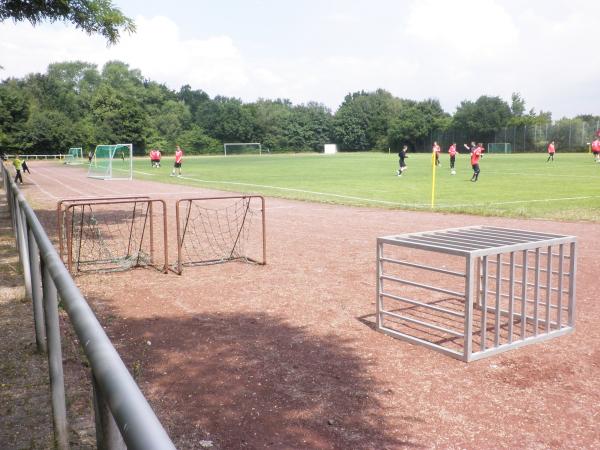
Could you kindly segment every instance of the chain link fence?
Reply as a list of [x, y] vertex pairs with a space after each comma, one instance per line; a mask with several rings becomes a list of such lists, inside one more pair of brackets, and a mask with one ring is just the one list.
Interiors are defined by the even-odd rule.
[[591, 120], [577, 119], [562, 119], [553, 123], [515, 126], [504, 127], [488, 133], [478, 133], [463, 129], [451, 128], [444, 130], [438, 130], [431, 132], [429, 137], [417, 143], [416, 151], [430, 151], [435, 140], [445, 149], [455, 141], [460, 148], [464, 144], [472, 141], [483, 142], [486, 147], [491, 143], [511, 143], [512, 152], [545, 152], [550, 141], [554, 141], [558, 152], [588, 152], [590, 144], [600, 131], [600, 121], [595, 117]]

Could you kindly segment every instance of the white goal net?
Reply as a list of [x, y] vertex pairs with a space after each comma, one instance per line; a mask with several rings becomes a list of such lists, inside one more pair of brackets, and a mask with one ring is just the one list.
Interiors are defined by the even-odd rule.
[[224, 155], [226, 156], [230, 155], [247, 154], [255, 154], [262, 155], [262, 151], [263, 152], [261, 143], [224, 143]]

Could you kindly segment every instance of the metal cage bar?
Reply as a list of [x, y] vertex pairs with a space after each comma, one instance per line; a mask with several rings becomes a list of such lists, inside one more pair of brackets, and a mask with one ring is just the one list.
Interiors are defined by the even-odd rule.
[[[394, 337], [431, 348], [458, 359], [472, 361], [572, 332], [574, 327], [576, 259], [576, 237], [548, 233], [493, 227], [474, 226], [435, 231], [381, 237], [377, 239], [377, 329]], [[464, 257], [464, 272], [439, 264], [430, 264], [431, 256]], [[427, 261], [415, 260], [387, 253], [386, 246], [409, 249], [414, 254], [426, 253]], [[436, 273], [465, 278], [464, 292], [446, 285], [453, 279], [434, 278]], [[392, 304], [383, 299], [407, 304], [403, 311], [413, 311], [407, 316], [390, 310]], [[435, 333], [429, 334], [422, 330], [427, 328], [452, 335], [460, 340], [435, 337]], [[448, 328], [446, 324], [462, 319], [462, 333]], [[399, 276], [394, 266], [410, 267], [410, 276]], [[409, 289], [419, 294], [404, 295], [401, 289]], [[404, 321], [424, 328], [401, 326]], [[462, 302], [463, 309], [455, 310], [456, 302]], [[568, 314], [568, 320], [563, 319], [564, 313]], [[383, 320], [390, 317], [398, 321]], [[566, 245], [571, 246], [567, 255]], [[449, 296], [442, 299], [439, 294]], [[564, 267], [568, 260], [568, 269]], [[564, 298], [568, 294], [568, 303]], [[449, 309], [446, 302], [452, 305]]]

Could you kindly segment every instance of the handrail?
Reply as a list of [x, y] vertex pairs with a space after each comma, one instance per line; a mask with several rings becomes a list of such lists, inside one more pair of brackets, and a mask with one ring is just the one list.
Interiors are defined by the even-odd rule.
[[[12, 179], [3, 163], [1, 165], [3, 183], [15, 228], [19, 252], [24, 269], [26, 285], [31, 286], [32, 279], [36, 281], [38, 277], [31, 277], [31, 273], [40, 273], [43, 289], [44, 317], [33, 318], [45, 322], [45, 329], [49, 334], [58, 330], [58, 317], [55, 312], [56, 291], [60, 297], [90, 365], [93, 377], [97, 416], [102, 413], [102, 406], [106, 405], [112, 414], [124, 442], [130, 449], [175, 449], [174, 445], [134, 380], [85, 299], [77, 287], [45, 232], [36, 215]], [[68, 448], [68, 436], [65, 436], [66, 424], [64, 386], [58, 386], [63, 383], [60, 341], [47, 336], [53, 408], [56, 441], [60, 448]], [[119, 438], [106, 419], [96, 417], [97, 439], [112, 448], [123, 448]], [[29, 292], [35, 304], [39, 286], [34, 286]], [[39, 248], [39, 260], [29, 257]], [[44, 339], [37, 336], [38, 342]]]

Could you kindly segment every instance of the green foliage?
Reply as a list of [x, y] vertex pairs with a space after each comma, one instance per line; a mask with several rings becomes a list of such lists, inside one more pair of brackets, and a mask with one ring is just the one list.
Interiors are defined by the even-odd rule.
[[0, 22], [10, 18], [17, 22], [26, 20], [35, 25], [43, 21], [63, 21], [72, 23], [78, 28], [83, 30], [89, 34], [99, 34], [105, 37], [110, 44], [118, 42], [121, 32], [135, 32], [135, 24], [131, 19], [123, 15], [119, 9], [115, 8], [110, 0], [48, 0], [42, 1], [20, 0], [7, 0], [0, 2]]
[[[221, 96], [211, 97], [205, 92], [186, 85], [177, 92], [163, 85], [144, 78], [141, 72], [120, 61], [110, 61], [100, 69], [95, 65], [80, 61], [52, 63], [45, 74], [30, 74], [21, 79], [8, 79], [0, 82], [0, 151], [12, 152], [24, 149], [31, 153], [64, 152], [71, 146], [84, 148], [85, 154], [99, 144], [133, 143], [135, 155], [143, 155], [150, 148], [158, 148], [168, 155], [178, 143], [189, 153], [221, 153], [224, 142], [259, 142], [270, 152], [292, 152], [322, 151], [325, 143], [335, 143], [344, 151], [397, 150], [407, 144], [412, 151], [430, 150], [432, 141], [437, 140], [445, 146], [451, 141], [466, 142], [475, 139], [484, 142], [512, 142], [514, 151], [545, 148], [547, 143], [539, 130], [551, 123], [551, 114], [543, 111], [525, 113], [525, 100], [513, 93], [512, 107], [499, 98], [482, 96], [474, 102], [464, 100], [453, 117], [446, 113], [436, 99], [414, 100], [397, 98], [382, 88], [371, 92], [361, 91], [348, 94], [340, 107], [334, 114], [324, 105], [314, 102], [296, 105], [287, 99], [262, 99], [246, 104], [239, 99]], [[596, 116], [576, 118], [578, 142], [583, 139], [581, 129], [591, 131], [597, 120]], [[557, 131], [557, 139], [561, 149], [569, 140], [564, 131]], [[507, 137], [506, 125], [514, 127]]]
[[481, 96], [475, 102], [467, 101], [463, 101], [457, 109], [453, 119], [453, 126], [465, 129], [470, 133], [473, 139], [480, 141], [488, 141], [493, 140], [493, 135], [494, 131], [507, 125], [511, 115], [511, 110], [508, 104], [499, 97]]

